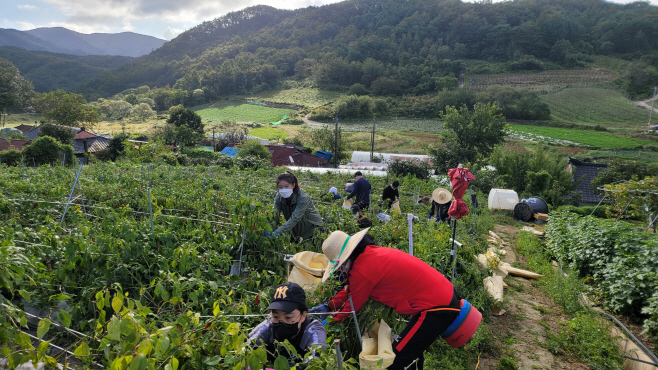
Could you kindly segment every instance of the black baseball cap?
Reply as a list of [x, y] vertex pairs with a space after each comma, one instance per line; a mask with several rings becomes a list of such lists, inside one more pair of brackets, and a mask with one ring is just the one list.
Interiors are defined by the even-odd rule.
[[354, 204], [351, 206], [351, 210], [353, 214], [356, 214], [361, 211], [361, 209], [359, 205], [358, 204]]
[[271, 304], [265, 310], [277, 310], [289, 313], [300, 307], [306, 307], [306, 296], [302, 287], [295, 283], [288, 282], [277, 286], [274, 293]]

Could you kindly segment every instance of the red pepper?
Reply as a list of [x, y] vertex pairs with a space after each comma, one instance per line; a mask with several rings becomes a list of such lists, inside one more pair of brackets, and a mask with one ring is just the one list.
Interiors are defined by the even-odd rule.
[[259, 305], [259, 297], [260, 296], [256, 295], [255, 300], [255, 304], [258, 305]]

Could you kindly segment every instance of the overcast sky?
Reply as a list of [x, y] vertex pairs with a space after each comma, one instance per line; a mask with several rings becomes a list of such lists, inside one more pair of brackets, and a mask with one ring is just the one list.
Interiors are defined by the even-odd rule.
[[[244, 0], [240, 1], [230, 0], [0, 0], [3, 9], [0, 15], [0, 28], [11, 28], [21, 30], [28, 30], [41, 27], [63, 27], [83, 33], [115, 33], [129, 31], [149, 35], [168, 40], [204, 21], [211, 20], [232, 11], [259, 4], [269, 5], [280, 9], [295, 9], [313, 5], [317, 6], [342, 1], [340, 0]], [[617, 0], [614, 2], [623, 3], [633, 2], [630, 0]], [[650, 0], [651, 4], [658, 5], [658, 0]]]

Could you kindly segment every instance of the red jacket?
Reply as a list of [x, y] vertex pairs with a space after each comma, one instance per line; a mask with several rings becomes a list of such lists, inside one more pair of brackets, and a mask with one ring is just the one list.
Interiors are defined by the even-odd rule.
[[364, 252], [355, 260], [347, 282], [348, 286], [337, 294], [328, 304], [331, 310], [345, 312], [336, 315], [335, 319], [339, 322], [348, 317], [351, 310], [348, 298], [348, 291], [351, 295], [357, 312], [369, 298], [390, 306], [399, 314], [414, 315], [431, 308], [450, 305], [453, 294], [453, 286], [440, 272], [421, 260], [397, 249], [374, 246], [367, 246]]

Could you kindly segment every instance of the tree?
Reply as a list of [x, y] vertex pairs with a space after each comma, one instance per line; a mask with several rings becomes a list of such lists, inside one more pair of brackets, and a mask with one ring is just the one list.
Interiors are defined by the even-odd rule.
[[242, 147], [236, 156], [237, 158], [250, 157], [255, 157], [269, 160], [271, 157], [269, 150], [257, 140], [249, 140], [242, 143]]
[[38, 94], [36, 100], [36, 107], [38, 111], [43, 113], [45, 119], [57, 124], [68, 126], [72, 126], [81, 123], [86, 127], [92, 127], [101, 120], [96, 108], [88, 104], [81, 94], [67, 93], [61, 89], [47, 93]]
[[335, 129], [329, 125], [324, 125], [321, 129], [312, 131], [311, 136], [311, 141], [318, 150], [333, 152], [338, 158], [339, 163], [346, 159], [347, 159], [347, 143], [344, 137], [342, 128], [338, 126], [338, 149], [336, 150], [335, 146], [336, 142], [335, 137]]
[[98, 112], [102, 115], [109, 120], [120, 120], [129, 116], [133, 108], [131, 104], [126, 101], [122, 100], [106, 100], [101, 103], [98, 107]]
[[489, 156], [496, 145], [503, 142], [507, 132], [507, 125], [497, 105], [476, 103], [472, 112], [464, 105], [458, 110], [452, 106], [446, 107], [446, 113], [442, 115], [444, 122], [444, 127], [447, 131], [440, 135], [441, 144], [430, 150], [434, 165], [443, 172], [450, 168], [456, 167], [460, 163], [475, 163], [479, 160]]
[[50, 164], [57, 162], [57, 163], [61, 163], [60, 156], [66, 155], [66, 160], [69, 164], [73, 162], [74, 152], [72, 146], [58, 143], [54, 138], [45, 136], [35, 140], [23, 150], [23, 154], [27, 163], [33, 163], [37, 165]]
[[129, 94], [124, 97], [124, 101], [125, 101], [129, 103], [133, 106], [137, 104], [138, 104], [138, 99], [136, 95], [134, 94]]
[[181, 108], [172, 110], [170, 116], [167, 121], [167, 123], [175, 125], [176, 127], [185, 126], [192, 130], [202, 134], [204, 133], [204, 126], [201, 118], [197, 113], [190, 109]]
[[47, 136], [53, 138], [63, 144], [72, 145], [74, 144], [74, 139], [75, 135], [74, 131], [70, 128], [65, 126], [53, 124], [44, 124], [40, 126], [38, 136], [41, 137]]
[[132, 108], [131, 115], [138, 118], [142, 119], [142, 121], [144, 121], [149, 118], [155, 115], [156, 114], [147, 103], [138, 103], [140, 104], [136, 105]]
[[[23, 78], [20, 74], [18, 69], [8, 60], [0, 58], [0, 108], [2, 108], [4, 116], [6, 116], [6, 108], [12, 106], [20, 106], [24, 105], [33, 97], [34, 93], [32, 82]], [[5, 119], [3, 117], [3, 128]]]

